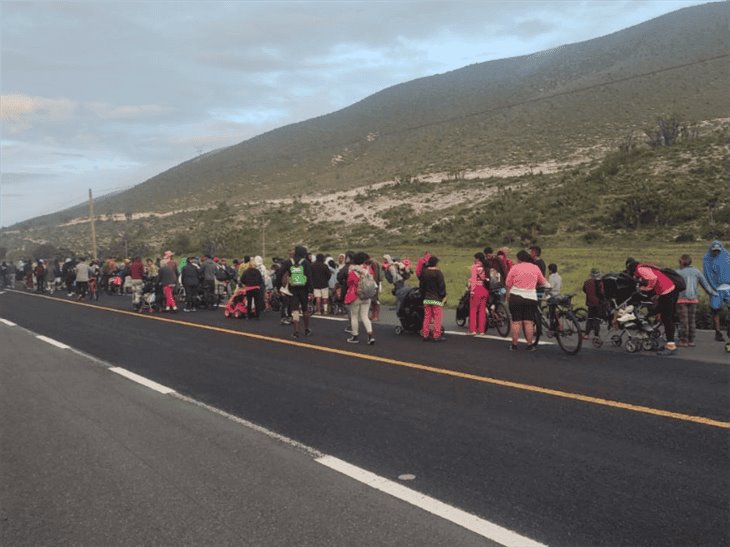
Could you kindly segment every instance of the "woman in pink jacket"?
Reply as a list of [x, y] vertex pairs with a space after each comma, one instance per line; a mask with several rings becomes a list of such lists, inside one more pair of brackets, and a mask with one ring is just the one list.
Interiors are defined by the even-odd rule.
[[677, 353], [677, 349], [674, 336], [674, 314], [679, 293], [673, 281], [656, 266], [640, 263], [633, 258], [629, 257], [626, 262], [626, 268], [628, 273], [638, 280], [642, 291], [652, 294], [652, 298], [656, 304], [656, 311], [660, 316], [665, 331], [666, 343], [664, 348], [656, 353], [660, 356], [670, 356]]
[[469, 284], [470, 296], [469, 319], [469, 335], [485, 334], [487, 327], [487, 321], [486, 308], [489, 296], [489, 292], [487, 288], [488, 278], [488, 271], [486, 257], [482, 252], [477, 252], [474, 256], [474, 261], [471, 270]]

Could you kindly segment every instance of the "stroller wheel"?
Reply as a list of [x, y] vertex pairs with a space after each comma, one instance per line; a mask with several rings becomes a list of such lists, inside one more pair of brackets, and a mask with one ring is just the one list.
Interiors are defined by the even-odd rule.
[[398, 335], [402, 334], [403, 332], [403, 328], [400, 326], [396, 326], [395, 329], [395, 334]]
[[464, 327], [466, 323], [466, 318], [457, 318], [456, 321], [457, 326], [462, 327]]
[[641, 347], [641, 345], [634, 340], [630, 339], [626, 341], [625, 346], [625, 350], [628, 352], [632, 353], [640, 351]]
[[599, 336], [594, 336], [591, 341], [594, 348], [601, 348], [604, 342]]
[[619, 347], [622, 345], [622, 341], [621, 336], [617, 335], [613, 335], [611, 338], [611, 342], [614, 346]]

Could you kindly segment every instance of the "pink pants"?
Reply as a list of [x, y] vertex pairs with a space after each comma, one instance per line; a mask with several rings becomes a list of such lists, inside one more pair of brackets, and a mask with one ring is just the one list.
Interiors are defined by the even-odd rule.
[[489, 296], [488, 290], [483, 286], [477, 286], [470, 298], [469, 332], [473, 332], [482, 333], [486, 332], [487, 327], [486, 318], [486, 307]]
[[429, 337], [429, 333], [431, 321], [433, 321], [433, 335], [434, 339], [439, 338], [442, 334], [442, 306], [432, 305], [424, 305], [424, 319], [422, 331], [422, 335], [425, 339]]
[[176, 309], [176, 303], [173, 296], [173, 291], [174, 285], [164, 285], [163, 289], [166, 300], [166, 307], [173, 308], [171, 309]]

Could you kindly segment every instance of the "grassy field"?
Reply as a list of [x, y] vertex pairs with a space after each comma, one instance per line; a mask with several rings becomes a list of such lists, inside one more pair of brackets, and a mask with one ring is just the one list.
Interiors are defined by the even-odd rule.
[[[693, 264], [701, 270], [703, 257], [709, 246], [709, 241], [684, 244], [667, 244], [663, 245], [649, 244], [643, 247], [636, 246], [568, 247], [543, 248], [542, 257], [547, 264], [555, 263], [563, 280], [563, 293], [579, 293], [576, 303], [583, 304], [582, 291], [583, 282], [588, 278], [591, 268], [597, 267], [604, 273], [624, 270], [625, 259], [631, 255], [638, 260], [653, 263], [663, 267], [677, 267], [679, 257], [683, 254], [689, 254], [693, 259]], [[455, 307], [464, 291], [474, 253], [483, 249], [465, 249], [461, 248], [430, 246], [427, 250], [439, 257], [441, 267], [447, 283], [448, 306]], [[367, 250], [372, 256], [380, 258], [385, 253], [403, 258], [407, 257], [415, 262], [425, 249], [404, 246], [398, 248], [382, 250]], [[389, 293], [389, 288], [385, 288], [382, 300], [385, 304], [393, 302], [393, 297]], [[512, 248], [510, 253], [512, 260], [520, 248]], [[415, 277], [408, 283], [416, 285]], [[706, 301], [706, 297], [703, 292], [702, 298]]]

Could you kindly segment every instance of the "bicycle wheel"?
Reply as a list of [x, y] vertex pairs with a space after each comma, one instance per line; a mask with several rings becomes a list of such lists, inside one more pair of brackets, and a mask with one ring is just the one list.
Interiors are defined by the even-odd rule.
[[506, 338], [509, 335], [511, 326], [511, 320], [506, 306], [502, 302], [498, 302], [495, 306], [492, 312], [493, 316], [494, 325], [499, 335]]
[[566, 354], [573, 355], [577, 354], [580, 350], [582, 346], [582, 336], [580, 327], [572, 313], [559, 313], [556, 318], [557, 320], [557, 326], [556, 337], [559, 345]]

